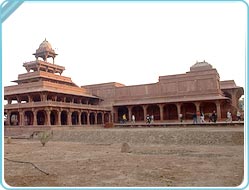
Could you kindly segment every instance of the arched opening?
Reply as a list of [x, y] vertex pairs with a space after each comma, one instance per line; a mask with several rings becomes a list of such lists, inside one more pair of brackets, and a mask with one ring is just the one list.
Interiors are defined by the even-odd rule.
[[57, 120], [58, 116], [58, 112], [56, 110], [52, 110], [50, 114], [50, 119], [51, 125], [57, 125], [58, 123], [58, 118]]
[[60, 117], [61, 121], [61, 125], [67, 125], [67, 111], [62, 111], [61, 114], [61, 119]]
[[41, 110], [42, 111], [38, 111], [37, 114], [37, 124], [40, 125], [45, 125], [46, 119], [46, 115], [45, 111]]
[[202, 102], [200, 105], [200, 112], [204, 114], [204, 118], [209, 118], [213, 112], [214, 111], [216, 111], [217, 113], [216, 104], [213, 102]]
[[78, 123], [78, 112], [74, 111], [72, 114], [72, 125], [77, 125]]
[[144, 121], [144, 111], [142, 107], [143, 106], [134, 106], [132, 109], [132, 115], [136, 116], [135, 117], [135, 120], [138, 121]]
[[228, 100], [226, 100], [222, 102], [221, 105], [221, 118], [223, 119], [227, 118], [227, 111], [230, 111], [232, 113], [232, 117], [235, 117], [236, 113], [236, 109], [232, 106], [230, 101]]
[[10, 117], [10, 125], [14, 125], [15, 127], [15, 125], [19, 125], [20, 115], [19, 117], [19, 112], [15, 111], [17, 112], [11, 112]]
[[160, 109], [158, 105], [149, 105], [147, 108], [147, 114], [151, 116], [153, 115], [155, 121], [156, 120], [160, 120]]
[[98, 113], [97, 116], [97, 124], [103, 124], [102, 121], [102, 113]]
[[193, 118], [193, 114], [196, 113], [196, 108], [194, 103], [183, 103], [181, 107], [181, 111], [183, 115], [183, 119], [190, 120], [194, 119]]
[[33, 125], [34, 117], [34, 115], [32, 111], [26, 111], [24, 114], [24, 125]]
[[128, 109], [126, 106], [121, 106], [123, 107], [119, 107], [118, 110], [118, 122], [124, 121], [123, 120], [123, 115], [125, 114], [126, 115], [126, 119], [129, 120]]
[[163, 120], [176, 120], [178, 119], [177, 106], [174, 104], [166, 104], [163, 108]]
[[81, 123], [82, 125], [86, 125], [87, 123], [87, 113], [86, 112], [82, 112], [81, 117]]
[[41, 100], [41, 98], [39, 94], [37, 94], [32, 97], [32, 98], [34, 102], [40, 102]]
[[104, 123], [106, 123], [110, 122], [109, 119], [109, 113], [105, 113], [104, 116]]
[[90, 124], [90, 125], [94, 125], [95, 123], [95, 113], [93, 112], [91, 112], [89, 116]]
[[47, 100], [50, 101], [54, 101], [55, 98], [54, 97], [52, 94], [48, 94], [47, 96]]
[[28, 96], [23, 96], [21, 97], [20, 98], [20, 102], [23, 103], [28, 103], [28, 99], [29, 101]]

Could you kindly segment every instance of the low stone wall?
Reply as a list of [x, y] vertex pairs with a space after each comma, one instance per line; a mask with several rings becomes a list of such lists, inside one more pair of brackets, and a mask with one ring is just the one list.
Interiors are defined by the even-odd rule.
[[77, 129], [79, 128], [65, 130], [57, 129], [53, 130], [54, 132], [53, 141], [66, 141], [79, 142], [93, 144], [104, 144], [123, 143], [125, 142], [133, 144], [153, 144], [176, 145], [244, 145], [244, 136], [243, 127], [219, 128], [206, 128], [196, 127], [194, 128], [141, 128], [139, 129], [135, 128], [123, 129], [125, 128], [119, 129], [114, 128], [108, 129], [99, 128], [95, 129]]

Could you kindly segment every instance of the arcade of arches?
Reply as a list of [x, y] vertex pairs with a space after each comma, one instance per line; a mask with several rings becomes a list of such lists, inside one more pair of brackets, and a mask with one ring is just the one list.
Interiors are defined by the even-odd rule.
[[210, 114], [214, 111], [216, 111], [218, 119], [219, 120], [225, 119], [226, 117], [226, 113], [224, 108], [231, 108], [231, 106], [229, 102], [225, 101], [213, 101], [215, 102], [208, 101], [204, 101], [202, 102], [195, 102], [173, 103], [162, 103], [158, 104], [138, 105], [118, 106], [114, 107], [114, 118], [115, 122], [119, 122], [122, 120], [122, 116], [125, 114], [128, 121], [131, 120], [131, 116], [134, 115], [136, 121], [145, 121], [147, 115], [153, 115], [154, 117], [154, 121], [162, 122], [163, 121], [174, 121], [178, 120], [178, 117], [180, 113], [183, 115], [183, 119], [188, 120], [192, 120], [193, 116], [194, 113], [198, 111], [203, 112], [205, 116], [205, 118], [208, 118]]
[[58, 126], [69, 125], [94, 125], [103, 124], [107, 122], [110, 122], [111, 118], [111, 116], [110, 112], [103, 111], [87, 110], [81, 110], [59, 109], [25, 109], [24, 110], [18, 111], [9, 111], [5, 113], [9, 119], [6, 121], [6, 125], [13, 125], [26, 126], [33, 125], [31, 126], [42, 125], [50, 126], [54, 125]]

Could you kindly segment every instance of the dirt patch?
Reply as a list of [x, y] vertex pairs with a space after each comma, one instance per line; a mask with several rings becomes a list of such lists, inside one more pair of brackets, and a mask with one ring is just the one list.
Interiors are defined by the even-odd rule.
[[[6, 183], [12, 186], [29, 186], [33, 187], [37, 186], [94, 187], [147, 187], [184, 186], [188, 187], [193, 186], [205, 186], [209, 187], [220, 186], [236, 186], [240, 185], [243, 179], [244, 168], [243, 161], [243, 128], [227, 128], [221, 129], [192, 128], [188, 129], [90, 129], [76, 129], [70, 130], [54, 129], [54, 139], [48, 142], [44, 148], [37, 139], [30, 140], [26, 139], [12, 139], [11, 143], [4, 146], [5, 158], [15, 160], [31, 162], [50, 175], [46, 175], [33, 167], [29, 164], [17, 163], [5, 160], [4, 165], [5, 171], [4, 171]], [[128, 142], [131, 151], [126, 153], [121, 151], [123, 142]]]

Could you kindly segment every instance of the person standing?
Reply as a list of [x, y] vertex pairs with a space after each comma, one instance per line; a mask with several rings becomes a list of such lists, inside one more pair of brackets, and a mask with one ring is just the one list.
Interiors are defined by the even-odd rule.
[[179, 117], [179, 119], [182, 124], [183, 121], [183, 116], [180, 112]]
[[213, 111], [212, 116], [212, 120], [215, 124], [217, 120], [217, 116], [216, 111]]
[[201, 119], [200, 118], [201, 116], [200, 111], [197, 111], [197, 115], [196, 113], [197, 117], [197, 123], [200, 123]]
[[132, 118], [132, 123], [135, 124], [135, 116], [133, 114], [132, 116], [131, 120]]
[[125, 123], [127, 119], [126, 120], [126, 116], [127, 115], [123, 114], [122, 119], [123, 119], [123, 123]]
[[197, 116], [196, 111], [193, 115], [193, 124], [197, 124]]
[[241, 119], [241, 114], [238, 109], [236, 116], [237, 116], [237, 119], [240, 123]]
[[227, 114], [227, 120], [225, 121], [230, 122], [232, 123], [232, 115], [230, 111], [228, 109]]
[[150, 123], [153, 123], [154, 121], [154, 115], [151, 115], [150, 118]]
[[205, 122], [205, 118], [203, 117], [205, 117], [203, 112], [202, 112], [200, 117], [201, 123], [204, 123]]

